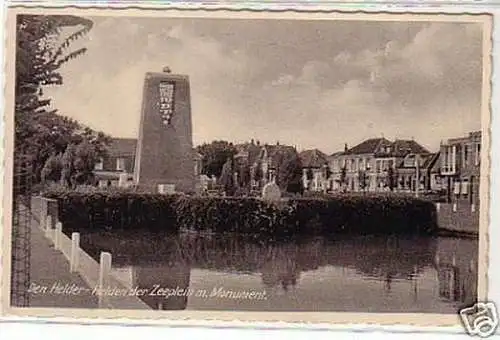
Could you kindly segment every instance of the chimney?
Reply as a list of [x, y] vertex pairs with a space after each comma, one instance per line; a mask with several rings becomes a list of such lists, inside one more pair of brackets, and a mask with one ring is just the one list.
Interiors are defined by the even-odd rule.
[[251, 139], [251, 145], [254, 145], [254, 139]]
[[258, 139], [256, 142], [257, 147], [258, 146], [260, 146], [260, 142]]
[[280, 145], [278, 140], [276, 143], [277, 147], [278, 146]]
[[344, 148], [344, 152], [347, 152], [348, 150], [348, 145], [349, 144], [345, 143]]

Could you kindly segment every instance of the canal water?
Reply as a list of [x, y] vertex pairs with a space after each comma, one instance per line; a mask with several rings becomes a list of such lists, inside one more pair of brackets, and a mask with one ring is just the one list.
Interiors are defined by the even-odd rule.
[[347, 236], [275, 243], [259, 242], [241, 237], [231, 236], [190, 234], [175, 235], [140, 233], [99, 233], [82, 235], [81, 246], [97, 260], [101, 251], [110, 251], [113, 257], [113, 274], [128, 286], [149, 292], [140, 298], [153, 309], [183, 310], [293, 311], [455, 313], [461, 308], [474, 302], [476, 297], [478, 240], [465, 238], [408, 236]]

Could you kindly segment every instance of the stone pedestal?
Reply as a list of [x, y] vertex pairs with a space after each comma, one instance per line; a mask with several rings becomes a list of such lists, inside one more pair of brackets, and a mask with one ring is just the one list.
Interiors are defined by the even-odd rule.
[[194, 156], [192, 138], [192, 129], [189, 80], [187, 76], [181, 75], [176, 75], [166, 72], [162, 73], [147, 73], [145, 79], [142, 109], [134, 171], [134, 181], [138, 187], [157, 193], [160, 184], [170, 184], [175, 186], [176, 191], [183, 192], [193, 192], [195, 187], [194, 164]]

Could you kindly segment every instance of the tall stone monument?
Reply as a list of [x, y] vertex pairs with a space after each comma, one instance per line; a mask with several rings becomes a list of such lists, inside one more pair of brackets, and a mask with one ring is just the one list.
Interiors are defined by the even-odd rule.
[[195, 185], [190, 96], [190, 86], [188, 76], [171, 74], [169, 69], [165, 68], [162, 73], [146, 73], [143, 94], [143, 99], [134, 171], [134, 180], [139, 188], [158, 193], [159, 188], [169, 187], [181, 192], [193, 192]]

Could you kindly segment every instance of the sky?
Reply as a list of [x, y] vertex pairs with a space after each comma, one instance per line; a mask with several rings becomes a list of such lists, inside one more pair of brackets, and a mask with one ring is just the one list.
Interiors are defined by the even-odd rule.
[[254, 139], [264, 143], [277, 143], [295, 145], [301, 150], [315, 147], [327, 153], [343, 150], [344, 143], [353, 146], [365, 139], [377, 137], [413, 139], [432, 150], [437, 149], [441, 140], [462, 136], [480, 128], [482, 77], [482, 27], [475, 23], [376, 21], [327, 21], [162, 18], [92, 17], [95, 25], [89, 34], [75, 43], [73, 49], [84, 45], [88, 50], [86, 54], [67, 63], [61, 70], [64, 80], [63, 86], [46, 89], [45, 93], [59, 113], [76, 119], [82, 123], [116, 137], [137, 137], [138, 133], [144, 78], [146, 72], [160, 72], [166, 65], [175, 73], [189, 75], [192, 101], [193, 139], [195, 145], [221, 139], [237, 143]]

